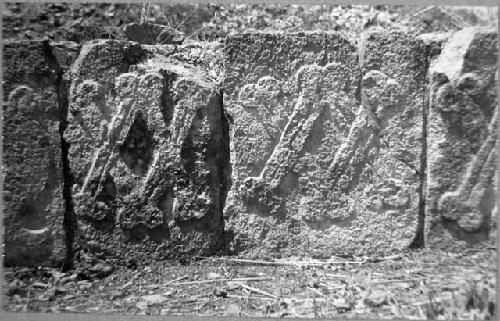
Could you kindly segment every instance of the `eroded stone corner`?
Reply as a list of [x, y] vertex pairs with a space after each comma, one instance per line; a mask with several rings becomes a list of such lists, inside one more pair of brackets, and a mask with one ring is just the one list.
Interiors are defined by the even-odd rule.
[[491, 29], [467, 28], [453, 34], [444, 46], [440, 56], [432, 64], [430, 75], [430, 84], [428, 168], [428, 178], [426, 211], [428, 216], [426, 220], [427, 230], [426, 236], [430, 247], [446, 248], [459, 250], [483, 241], [494, 241], [496, 209], [496, 157], [498, 114], [497, 85], [497, 33]]

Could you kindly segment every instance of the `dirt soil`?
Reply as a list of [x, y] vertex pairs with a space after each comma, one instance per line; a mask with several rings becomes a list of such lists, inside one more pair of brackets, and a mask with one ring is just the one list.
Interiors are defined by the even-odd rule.
[[140, 266], [132, 264], [115, 268], [100, 262], [89, 269], [76, 268], [75, 272], [62, 273], [55, 269], [43, 267], [37, 269], [21, 268], [5, 268], [4, 307], [7, 311], [51, 312], [83, 312], [113, 314], [221, 316], [288, 317], [329, 317], [435, 319], [492, 319], [495, 315], [495, 284], [497, 253], [495, 248], [484, 246], [461, 254], [424, 250], [396, 254], [384, 257], [334, 257], [328, 260], [290, 258], [273, 261], [256, 261], [225, 257], [203, 258], [184, 264], [159, 261], [153, 264]]

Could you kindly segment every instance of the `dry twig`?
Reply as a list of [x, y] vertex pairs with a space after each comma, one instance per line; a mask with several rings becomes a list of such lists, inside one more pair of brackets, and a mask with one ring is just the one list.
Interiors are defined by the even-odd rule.
[[376, 281], [364, 283], [353, 284], [358, 286], [361, 285], [381, 285], [395, 283], [406, 283], [425, 280], [428, 279], [430, 279], [430, 277], [423, 277], [419, 278], [395, 280], [386, 280]]
[[310, 287], [307, 287], [307, 289], [314, 293], [319, 295], [323, 297], [327, 297], [327, 296], [314, 288]]
[[271, 277], [250, 277], [246, 278], [228, 278], [212, 279], [193, 281], [177, 283], [173, 284], [175, 285], [190, 285], [197, 284], [210, 283], [228, 281], [256, 281], [269, 280], [273, 278]]
[[185, 276], [182, 276], [176, 279], [170, 281], [164, 284], [166, 286], [184, 279], [188, 278], [188, 275], [183, 275]]
[[239, 295], [227, 294], [226, 298], [233, 298], [249, 300], [250, 299], [268, 300], [275, 300], [275, 298], [268, 297], [262, 296], [255, 296], [243, 295]]
[[338, 261], [320, 262], [298, 261], [285, 261], [281, 262], [269, 261], [256, 260], [244, 259], [231, 258], [217, 257], [211, 257], [213, 258], [208, 257], [198, 256], [198, 258], [225, 261], [238, 263], [245, 264], [259, 265], [282, 266], [305, 266], [303, 267], [312, 266], [323, 266], [339, 264], [362, 264], [367, 261]]
[[242, 283], [234, 282], [233, 283], [240, 286], [242, 286], [241, 287], [249, 290], [253, 292], [261, 294], [272, 298], [279, 299], [278, 296], [276, 296], [272, 294], [262, 290], [255, 288], [249, 286]]

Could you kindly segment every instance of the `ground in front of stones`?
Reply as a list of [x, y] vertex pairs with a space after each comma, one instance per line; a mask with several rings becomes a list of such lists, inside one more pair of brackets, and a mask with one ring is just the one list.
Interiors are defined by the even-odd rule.
[[83, 312], [113, 314], [207, 316], [304, 317], [328, 318], [333, 317], [420, 319], [493, 319], [495, 315], [495, 300], [496, 250], [484, 246], [461, 254], [424, 250], [382, 257], [335, 257], [323, 261], [301, 258], [290, 258], [272, 263], [223, 257], [203, 258], [185, 265], [161, 262], [143, 266], [133, 264], [111, 271], [101, 263], [95, 264], [91, 268], [62, 273], [50, 268], [5, 268], [4, 309], [8, 311], [51, 312]]

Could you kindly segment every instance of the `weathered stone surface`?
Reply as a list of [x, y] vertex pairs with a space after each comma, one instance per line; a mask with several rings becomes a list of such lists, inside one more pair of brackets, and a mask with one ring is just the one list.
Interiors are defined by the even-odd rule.
[[[76, 212], [86, 239], [96, 239], [109, 252], [120, 253], [122, 257], [145, 254], [151, 258], [211, 254], [221, 246], [223, 231], [222, 209], [229, 182], [229, 169], [228, 130], [222, 106], [222, 97], [200, 68], [165, 56], [158, 56], [159, 52], [170, 52], [168, 48], [152, 53], [130, 43], [104, 42], [87, 43], [73, 69], [76, 76], [72, 84], [69, 126], [64, 136], [70, 144], [70, 160], [74, 177], [73, 193]], [[129, 56], [132, 49], [136, 65], [128, 65], [128, 70], [117, 66]], [[97, 66], [98, 70], [87, 65]]]
[[5, 100], [4, 107], [3, 135], [4, 193], [5, 255], [5, 264], [34, 266], [42, 264], [60, 263], [64, 256], [64, 246], [63, 221], [64, 211], [62, 166], [61, 159], [61, 142], [59, 130], [59, 117], [60, 113], [57, 80], [57, 68], [65, 69], [76, 56], [78, 49], [74, 43], [49, 44], [41, 41], [31, 42], [8, 42], [4, 44], [4, 61], [3, 87]]
[[259, 255], [319, 254], [326, 255], [344, 252], [386, 250], [408, 246], [415, 236], [419, 202], [420, 177], [417, 173], [420, 166], [424, 89], [429, 49], [425, 43], [400, 33], [375, 33], [366, 37], [360, 48], [361, 64], [358, 60], [358, 49], [337, 34], [253, 35], [240, 35], [228, 38], [225, 49], [226, 78], [224, 104], [234, 121], [231, 132], [233, 181], [226, 208], [228, 233], [234, 233], [234, 250]]
[[430, 96], [428, 134], [428, 151], [427, 214], [427, 242], [429, 246], [458, 249], [495, 236], [489, 235], [496, 216], [496, 157], [498, 114], [497, 87], [497, 33], [490, 30], [468, 28], [454, 34], [445, 45], [441, 54], [432, 65], [430, 79]]
[[162, 25], [151, 23], [132, 23], [125, 26], [125, 34], [129, 40], [137, 42], [141, 44], [151, 45], [170, 44], [182, 44], [184, 37], [175, 29]]
[[141, 45], [134, 42], [105, 40], [87, 42], [81, 49], [73, 43], [20, 42], [6, 44], [4, 51], [4, 131], [6, 263], [20, 265], [60, 263], [64, 247], [63, 218], [73, 206], [78, 219], [77, 249], [124, 259], [152, 259], [211, 254], [227, 248], [250, 257], [385, 252], [424, 244], [428, 246], [458, 249], [494, 237], [496, 136], [498, 112], [496, 90], [496, 32], [466, 28], [455, 34], [412, 36], [397, 32], [373, 32], [365, 34], [357, 46], [335, 33], [249, 34], [229, 36], [225, 45], [194, 43], [187, 45]]

